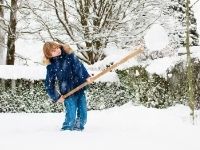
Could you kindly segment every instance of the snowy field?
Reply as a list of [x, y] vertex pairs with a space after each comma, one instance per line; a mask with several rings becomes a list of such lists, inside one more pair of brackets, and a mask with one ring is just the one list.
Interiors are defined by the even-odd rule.
[[[179, 105], [166, 109], [150, 109], [140, 106], [134, 106], [129, 103], [125, 105], [101, 111], [89, 111], [88, 118], [88, 122], [84, 131], [60, 131], [60, 127], [64, 118], [64, 113], [53, 113], [35, 114], [27, 113], [9, 114], [10, 113], [0, 114], [0, 146], [1, 150], [65, 150], [69, 149], [74, 150], [123, 150], [121, 149], [128, 150], [200, 150], [200, 146], [199, 142], [200, 136], [200, 118], [196, 118], [195, 125], [193, 125], [189, 116], [190, 111], [188, 107]], [[200, 116], [200, 111], [198, 111], [196, 115]]]

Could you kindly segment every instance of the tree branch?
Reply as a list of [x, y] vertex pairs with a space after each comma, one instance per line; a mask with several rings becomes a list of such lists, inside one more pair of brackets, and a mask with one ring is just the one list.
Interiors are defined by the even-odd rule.
[[200, 1], [198, 0], [196, 0], [190, 7], [190, 9], [198, 2]]

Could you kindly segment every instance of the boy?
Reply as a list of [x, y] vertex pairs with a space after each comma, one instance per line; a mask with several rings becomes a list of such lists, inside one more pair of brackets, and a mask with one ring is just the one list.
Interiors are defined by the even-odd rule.
[[[62, 95], [66, 94], [68, 92], [86, 81], [89, 83], [91, 83], [90, 75], [88, 73], [86, 69], [83, 65], [74, 54], [71, 49], [69, 45], [65, 44], [65, 45], [60, 44], [56, 42], [46, 42], [43, 47], [43, 50], [45, 61], [48, 65], [47, 66], [47, 72], [45, 82], [45, 88], [48, 94], [54, 103], [55, 102], [64, 102], [65, 109], [66, 113], [65, 116], [65, 120], [61, 129], [62, 130], [83, 130], [87, 120], [87, 108], [86, 97], [84, 92], [85, 88], [82, 89], [70, 96], [65, 99], [64, 99]], [[60, 93], [57, 92], [55, 88], [55, 83], [57, 79], [58, 82]]]

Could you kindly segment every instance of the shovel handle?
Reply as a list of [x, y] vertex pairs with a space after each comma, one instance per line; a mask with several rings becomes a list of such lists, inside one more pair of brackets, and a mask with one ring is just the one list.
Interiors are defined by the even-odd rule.
[[[136, 56], [142, 52], [143, 52], [143, 49], [145, 48], [141, 47], [140, 48], [136, 48], [132, 51], [126, 56], [119, 61], [115, 63], [109, 67], [105, 69], [96, 75], [92, 77], [91, 78], [92, 81], [94, 81], [102, 76], [107, 73], [111, 71], [115, 68], [129, 60], [131, 58]], [[75, 88], [66, 94], [62, 96], [65, 98], [66, 98], [78, 91], [89, 84], [88, 82], [84, 82], [84, 83]]]

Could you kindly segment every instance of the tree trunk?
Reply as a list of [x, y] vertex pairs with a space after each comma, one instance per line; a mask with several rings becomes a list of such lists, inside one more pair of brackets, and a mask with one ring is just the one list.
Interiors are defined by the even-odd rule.
[[195, 103], [194, 94], [193, 79], [194, 81], [193, 76], [193, 70], [191, 61], [190, 48], [190, 42], [189, 38], [190, 38], [189, 34], [190, 30], [189, 32], [190, 23], [189, 12], [189, 8], [190, 0], [186, 0], [186, 28], [187, 26], [186, 35], [186, 42], [187, 58], [187, 75], [188, 81], [189, 91], [188, 96], [189, 94], [189, 106], [192, 112], [191, 113], [191, 114], [193, 118], [193, 122], [194, 121], [194, 117]]
[[[6, 61], [5, 58], [5, 32], [0, 26], [0, 65], [4, 65]], [[4, 17], [4, 10], [3, 6], [0, 6], [0, 18], [5, 18]], [[2, 27], [4, 23], [3, 19], [0, 20], [0, 24]], [[0, 0], [0, 4], [3, 4], [3, 0]]]
[[17, 1], [19, 0], [11, 0], [11, 4], [10, 19], [9, 27], [8, 32], [7, 50], [7, 57], [6, 64], [9, 65], [14, 65], [15, 58], [14, 54], [15, 56], [15, 49], [16, 33], [17, 17]]
[[91, 38], [90, 40], [91, 36], [90, 38], [90, 32], [88, 24], [89, 19], [88, 21], [89, 12], [90, 4], [88, 0], [84, 0], [84, 2], [81, 1], [83, 0], [78, 1], [80, 2], [80, 11], [81, 23], [83, 30], [85, 40], [86, 46], [89, 51], [86, 51], [88, 58], [90, 63], [93, 64], [94, 62], [92, 48], [92, 42], [90, 42]]

